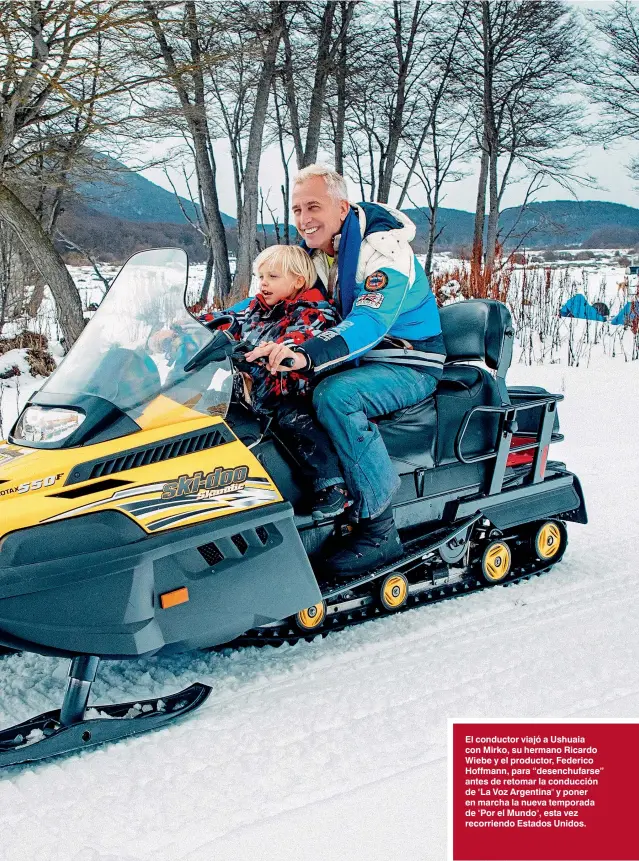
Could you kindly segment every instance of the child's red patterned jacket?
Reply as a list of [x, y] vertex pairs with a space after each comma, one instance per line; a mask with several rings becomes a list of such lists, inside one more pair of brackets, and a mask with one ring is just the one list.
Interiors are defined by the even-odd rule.
[[[238, 324], [233, 330], [236, 340], [255, 346], [272, 341], [292, 346], [301, 344], [324, 330], [333, 326], [340, 320], [337, 310], [317, 287], [306, 288], [293, 299], [282, 301], [271, 307], [267, 305], [261, 294], [256, 295], [244, 310], [236, 312], [231, 309], [223, 313], [233, 313]], [[309, 380], [305, 373], [293, 372], [272, 375], [267, 371], [264, 363], [249, 363], [248, 369], [253, 381], [252, 399], [253, 405], [257, 410], [268, 411], [275, 407], [279, 398], [292, 395], [307, 395], [309, 390]], [[204, 323], [213, 320], [217, 314], [204, 314], [200, 318]]]

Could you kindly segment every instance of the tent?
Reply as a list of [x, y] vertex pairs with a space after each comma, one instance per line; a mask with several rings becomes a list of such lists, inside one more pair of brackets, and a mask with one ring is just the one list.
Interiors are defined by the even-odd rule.
[[567, 301], [561, 308], [559, 313], [561, 317], [576, 318], [605, 322], [605, 318], [601, 312], [608, 309], [601, 303], [597, 303], [597, 307], [591, 305], [583, 294], [576, 294]]
[[618, 325], [628, 325], [637, 324], [639, 321], [639, 301], [636, 299], [627, 302], [614, 318], [612, 318], [611, 323]]

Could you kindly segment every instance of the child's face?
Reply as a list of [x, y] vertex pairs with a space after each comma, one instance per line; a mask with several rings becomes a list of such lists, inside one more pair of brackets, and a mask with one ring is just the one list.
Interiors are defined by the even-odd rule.
[[258, 275], [260, 287], [260, 291], [267, 305], [272, 306], [283, 300], [293, 298], [304, 286], [305, 282], [303, 276], [290, 273], [284, 276], [275, 265], [271, 263], [265, 263], [258, 271]]

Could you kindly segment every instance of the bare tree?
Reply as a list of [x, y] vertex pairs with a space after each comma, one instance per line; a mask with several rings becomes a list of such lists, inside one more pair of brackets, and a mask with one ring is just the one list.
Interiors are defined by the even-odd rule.
[[251, 267], [256, 248], [259, 181], [259, 171], [269, 99], [272, 86], [278, 50], [285, 22], [284, 13], [287, 4], [282, 2], [257, 3], [233, 2], [226, 9], [222, 25], [226, 27], [220, 46], [227, 60], [211, 68], [214, 90], [230, 143], [236, 192], [238, 220], [238, 250], [233, 292], [240, 297], [247, 294], [251, 279]]
[[[93, 114], [98, 98], [105, 95], [103, 86], [97, 93], [95, 71], [93, 88], [83, 92], [83, 81], [87, 65], [100, 60], [99, 35], [121, 21], [121, 3], [94, 4], [87, 2], [42, 3], [38, 0], [22, 3], [8, 1], [0, 4], [0, 219], [9, 224], [25, 246], [54, 296], [60, 325], [68, 345], [72, 344], [82, 330], [84, 323], [79, 294], [48, 233], [25, 200], [24, 179], [33, 174], [34, 165], [50, 164], [52, 150], [59, 154], [62, 141], [60, 127], [71, 114], [78, 122], [75, 141], [66, 136], [67, 151], [62, 160], [62, 173], [68, 171], [72, 155], [77, 152], [89, 129], [95, 130]], [[59, 202], [52, 207], [49, 226], [55, 219]]]
[[[438, 227], [438, 211], [441, 204], [445, 184], [458, 181], [466, 174], [460, 165], [466, 161], [471, 151], [472, 128], [469, 123], [467, 114], [450, 112], [444, 115], [444, 111], [438, 110], [433, 117], [433, 121], [428, 127], [428, 138], [424, 140], [411, 163], [411, 174], [426, 195], [427, 203], [426, 216], [428, 223], [428, 230], [425, 262], [424, 267], [427, 274], [431, 274], [433, 255], [436, 241], [442, 235]], [[407, 198], [413, 202], [408, 191]]]
[[458, 16], [449, 4], [437, 4], [429, 15], [428, 57], [428, 72], [420, 82], [418, 103], [412, 114], [412, 119], [404, 134], [404, 147], [400, 159], [406, 168], [406, 174], [397, 204], [400, 209], [415, 181], [426, 194], [427, 202], [428, 237], [425, 270], [430, 274], [435, 243], [440, 234], [437, 228], [437, 217], [444, 185], [460, 179], [464, 174], [459, 165], [469, 157], [471, 147], [472, 125], [469, 121], [470, 110], [464, 97], [464, 90], [454, 74], [457, 53], [463, 49], [462, 41], [465, 16], [463, 12]]
[[401, 139], [404, 133], [407, 120], [407, 115], [420, 99], [420, 81], [425, 75], [430, 57], [430, 48], [426, 23], [433, 4], [421, 2], [408, 3], [404, 0], [396, 0], [393, 4], [392, 33], [392, 42], [394, 49], [392, 60], [393, 75], [392, 86], [387, 86], [387, 93], [392, 94], [384, 119], [388, 123], [387, 136], [387, 145], [380, 163], [378, 198], [380, 202], [388, 202]]
[[[639, 139], [639, 9], [636, 4], [627, 0], [618, 0], [602, 10], [591, 12], [590, 17], [596, 31], [604, 40], [604, 49], [593, 52], [588, 70], [588, 83], [591, 95], [602, 109], [603, 121], [597, 125], [598, 140], [613, 144], [621, 139]], [[635, 158], [629, 164], [632, 179], [639, 182], [639, 159]]]
[[[282, 79], [288, 113], [288, 121], [296, 155], [298, 169], [316, 161], [320, 144], [322, 120], [326, 117], [325, 107], [327, 86], [330, 75], [334, 73], [342, 43], [346, 35], [356, 7], [356, 2], [349, 2], [341, 8], [339, 3], [329, 1], [320, 3], [288, 3], [284, 15], [282, 39], [283, 43], [283, 59], [279, 73]], [[341, 16], [335, 16], [339, 8]]]
[[128, 29], [137, 27], [143, 7], [125, 0], [106, 0], [96, 3], [85, 0], [61, 0], [57, 3], [0, 1], [0, 217], [16, 231], [55, 298], [59, 322], [68, 347], [74, 342], [84, 325], [79, 294], [51, 240], [64, 196], [71, 184], [71, 178], [84, 162], [88, 167], [94, 160], [86, 145], [89, 138], [104, 141], [110, 131], [121, 122], [130, 93], [146, 79], [136, 68], [124, 63], [119, 40]]
[[481, 154], [473, 247], [473, 271], [480, 272], [482, 263], [485, 208], [488, 199], [485, 264], [488, 278], [494, 266], [500, 205], [505, 189], [515, 179], [514, 170], [518, 166], [526, 175], [531, 173], [538, 179], [551, 177], [568, 185], [578, 179], [572, 170], [578, 158], [573, 149], [568, 155], [565, 148], [576, 143], [583, 130], [581, 105], [568, 99], [578, 76], [585, 40], [578, 17], [566, 4], [557, 0], [532, 0], [528, 2], [471, 0], [454, 5], [459, 15], [464, 14], [465, 51], [460, 55], [458, 75], [465, 82], [476, 113], [478, 147]]
[[[346, 117], [347, 163], [361, 185], [360, 191], [372, 200], [389, 202], [393, 186], [400, 184], [398, 207], [403, 203], [417, 166], [421, 151], [431, 137], [433, 118], [447, 100], [452, 76], [452, 56], [460, 50], [461, 22], [449, 13], [447, 4], [404, 0], [397, 0], [393, 4], [373, 5], [365, 18], [367, 26], [361, 33], [361, 46], [377, 58], [374, 66], [363, 62], [363, 79], [356, 76], [347, 89], [348, 100]], [[397, 170], [400, 166], [405, 172], [400, 176]]]
[[[217, 168], [207, 113], [206, 92], [204, 77], [206, 67], [221, 59], [203, 49], [199, 13], [194, 0], [188, 0], [176, 10], [176, 3], [167, 4], [145, 0], [144, 7], [148, 14], [148, 22], [156, 43], [156, 52], [149, 51], [149, 44], [137, 44], [138, 56], [151, 65], [158, 58], [165, 70], [165, 82], [177, 98], [180, 117], [184, 122], [192, 147], [199, 191], [201, 195], [202, 213], [213, 258], [213, 267], [216, 293], [222, 302], [227, 301], [231, 288], [231, 278], [225, 230], [222, 219], [216, 183]], [[149, 114], [159, 113], [154, 108]]]
[[286, 138], [283, 120], [284, 109], [278, 91], [277, 80], [273, 80], [273, 99], [275, 111], [277, 140], [284, 177], [284, 180], [280, 188], [284, 213], [283, 234], [283, 238], [284, 244], [290, 244], [290, 235], [288, 214], [290, 210], [290, 164], [293, 154], [292, 149], [287, 155], [285, 142]]

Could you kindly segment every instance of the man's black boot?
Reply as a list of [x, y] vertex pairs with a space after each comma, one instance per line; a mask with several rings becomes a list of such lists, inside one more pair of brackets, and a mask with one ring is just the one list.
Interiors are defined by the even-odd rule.
[[356, 575], [393, 562], [401, 558], [403, 554], [403, 547], [392, 516], [392, 507], [390, 506], [375, 519], [362, 519], [343, 541], [340, 549], [327, 560], [331, 572], [340, 576]]

